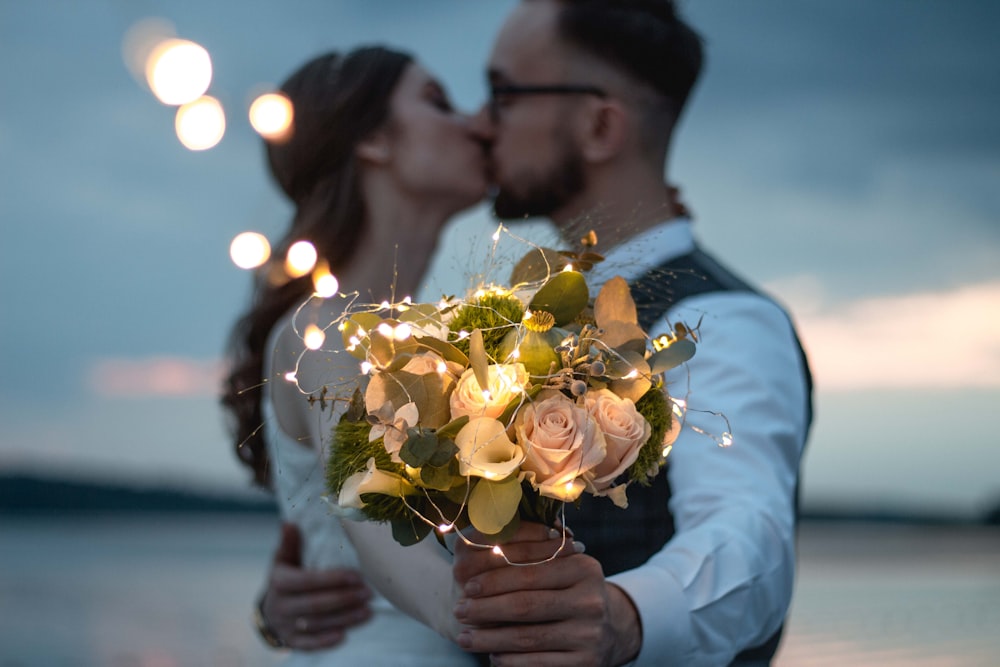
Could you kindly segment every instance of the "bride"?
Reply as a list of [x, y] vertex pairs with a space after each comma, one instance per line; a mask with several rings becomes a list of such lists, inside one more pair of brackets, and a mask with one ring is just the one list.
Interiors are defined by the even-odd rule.
[[[408, 55], [379, 47], [364, 47], [342, 56], [331, 52], [302, 65], [281, 87], [295, 109], [292, 135], [283, 141], [266, 143], [270, 173], [294, 206], [294, 216], [274, 255], [282, 260], [291, 244], [305, 239], [315, 245], [320, 261], [339, 280], [341, 293], [358, 292], [360, 302], [376, 304], [416, 292], [446, 220], [483, 199], [487, 185], [484, 144], [467, 117], [454, 111], [442, 86]], [[314, 291], [312, 275], [291, 278], [276, 264], [259, 273], [252, 305], [233, 327], [230, 365], [223, 401], [231, 419], [236, 450], [241, 461], [253, 470], [255, 482], [274, 489], [285, 526], [275, 568], [288, 561], [286, 588], [275, 595], [276, 571], [272, 571], [271, 586], [258, 607], [258, 625], [268, 643], [293, 649], [287, 665], [475, 665], [476, 660], [439, 635], [400, 612], [361, 581], [355, 552], [325, 500], [323, 449], [345, 403], [328, 402], [334, 409], [320, 410], [306, 399], [324, 387], [333, 390], [327, 397], [348, 395], [359, 372], [357, 361], [348, 355], [307, 350], [301, 334], [310, 322], [321, 327], [336, 320], [346, 302], [340, 298], [310, 298]], [[341, 335], [330, 327], [331, 343]]]

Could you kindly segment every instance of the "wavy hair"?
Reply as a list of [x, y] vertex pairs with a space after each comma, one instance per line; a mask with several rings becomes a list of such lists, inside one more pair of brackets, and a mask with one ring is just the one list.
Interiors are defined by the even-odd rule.
[[[388, 121], [391, 97], [412, 56], [378, 46], [360, 48], [342, 56], [334, 52], [315, 57], [293, 73], [279, 89], [292, 103], [294, 120], [291, 134], [282, 140], [264, 142], [270, 175], [295, 207], [289, 229], [275, 245], [273, 257], [283, 259], [290, 245], [301, 240], [310, 241], [334, 273], [346, 264], [361, 238], [366, 218], [365, 204], [361, 194], [355, 147]], [[228, 348], [229, 373], [224, 382], [221, 402], [229, 418], [234, 447], [239, 460], [252, 469], [255, 484], [270, 487], [268, 454], [262, 424], [263, 373], [268, 336], [278, 320], [294, 306], [304, 301], [314, 290], [310, 276], [275, 281], [276, 265], [256, 275], [251, 306], [233, 325]]]

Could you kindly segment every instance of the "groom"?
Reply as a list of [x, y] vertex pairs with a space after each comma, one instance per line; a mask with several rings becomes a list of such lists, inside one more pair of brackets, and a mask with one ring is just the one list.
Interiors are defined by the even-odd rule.
[[[690, 220], [679, 219], [663, 174], [673, 131], [701, 67], [701, 39], [677, 16], [671, 0], [522, 0], [498, 35], [489, 63], [490, 101], [478, 120], [490, 141], [495, 180], [499, 186], [495, 214], [509, 220], [542, 215], [550, 217], [568, 243], [593, 228], [606, 259], [590, 279], [599, 283], [601, 266], [631, 282], [647, 331], [664, 333], [672, 322], [701, 323], [698, 351], [691, 363], [667, 377], [672, 395], [690, 393], [685, 429], [673, 447], [666, 475], [650, 488], [631, 486], [627, 511], [595, 502], [567, 518], [568, 525], [587, 550], [531, 567], [507, 566], [490, 552], [457, 546], [454, 573], [464, 595], [455, 609], [458, 620], [470, 627], [457, 638], [466, 650], [490, 654], [497, 665], [623, 664], [634, 660], [636, 665], [766, 665], [774, 654], [792, 592], [797, 489], [800, 459], [811, 419], [811, 382], [805, 358], [786, 312], [706, 255], [694, 241]], [[548, 531], [529, 524], [504, 551], [512, 561], [536, 559]], [[732, 426], [733, 446], [721, 448], [699, 431], [723, 437], [728, 425], [708, 411], [724, 414]]]
[[[457, 547], [453, 575], [463, 594], [454, 611], [466, 628], [457, 639], [466, 650], [491, 656], [497, 665], [706, 665], [767, 665], [774, 654], [791, 595], [795, 561], [794, 540], [799, 464], [811, 418], [811, 384], [806, 361], [787, 313], [702, 252], [665, 181], [664, 170], [675, 126], [700, 71], [701, 39], [677, 17], [671, 0], [521, 0], [498, 35], [489, 63], [490, 101], [476, 119], [490, 144], [495, 180], [499, 188], [494, 210], [503, 219], [548, 216], [571, 243], [593, 228], [606, 261], [591, 272], [591, 285], [618, 273], [632, 284], [645, 329], [655, 334], [670, 330], [670, 322], [701, 323], [696, 357], [666, 378], [672, 395], [688, 399], [686, 425], [669, 456], [667, 472], [650, 488], [631, 486], [627, 511], [597, 501], [568, 517], [567, 523], [586, 550], [531, 567], [506, 566], [490, 552]], [[511, 560], [537, 560], [538, 549], [550, 549], [545, 528], [528, 524], [504, 550]], [[731, 429], [732, 447], [718, 447], [708, 433], [721, 438]], [[297, 577], [310, 577], [293, 566], [286, 568]]]

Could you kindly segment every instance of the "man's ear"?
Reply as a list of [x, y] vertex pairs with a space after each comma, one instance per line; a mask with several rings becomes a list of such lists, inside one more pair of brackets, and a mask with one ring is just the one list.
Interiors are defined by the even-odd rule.
[[603, 162], [620, 153], [624, 146], [628, 132], [628, 125], [631, 120], [626, 110], [618, 100], [612, 99], [595, 99], [590, 113], [586, 115], [586, 123], [581, 149], [583, 157], [594, 162]]
[[358, 143], [355, 149], [356, 156], [359, 160], [381, 165], [387, 163], [391, 157], [390, 142], [388, 134], [385, 130], [378, 130]]

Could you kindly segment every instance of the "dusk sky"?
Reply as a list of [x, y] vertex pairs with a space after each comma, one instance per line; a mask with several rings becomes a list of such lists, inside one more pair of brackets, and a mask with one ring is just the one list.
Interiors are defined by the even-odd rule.
[[[460, 107], [473, 111], [485, 96], [483, 69], [493, 37], [514, 0], [303, 0], [280, 2], [0, 0], [0, 386], [0, 472], [17, 470], [234, 490], [247, 487], [248, 477], [231, 452], [217, 401], [218, 368], [229, 327], [249, 297], [250, 276], [228, 260], [229, 241], [248, 228], [277, 238], [290, 212], [266, 178], [260, 141], [245, 119], [249, 103], [310, 56], [378, 41], [409, 49], [440, 77]], [[1000, 3], [980, 0], [687, 0], [683, 12], [706, 39], [707, 66], [675, 143], [668, 173], [696, 214], [695, 233], [715, 254], [780, 298], [793, 311], [815, 371], [817, 415], [804, 466], [804, 506], [900, 510], [975, 516], [1000, 501], [1000, 41]], [[215, 76], [209, 90], [227, 109], [227, 133], [219, 145], [202, 153], [186, 150], [173, 133], [173, 108], [160, 104], [126, 66], [121, 47], [129, 27], [150, 16], [169, 20], [179, 36], [202, 44], [212, 55]], [[423, 295], [460, 292], [485, 256], [485, 239], [497, 225], [483, 205], [456, 221], [445, 239]]]

